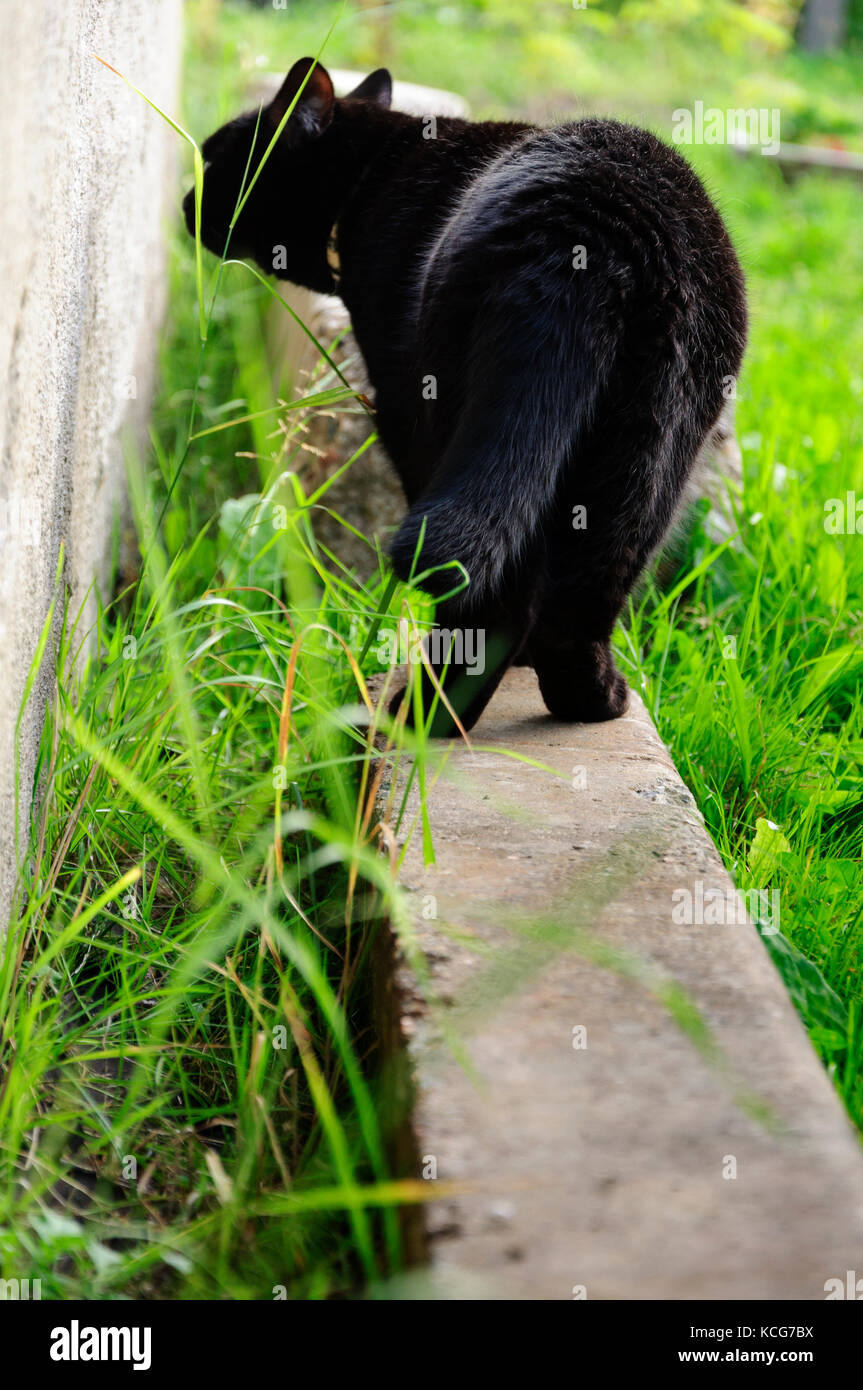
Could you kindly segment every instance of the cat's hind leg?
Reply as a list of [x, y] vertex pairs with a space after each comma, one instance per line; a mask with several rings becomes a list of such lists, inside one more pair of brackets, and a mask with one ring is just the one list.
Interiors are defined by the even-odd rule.
[[659, 390], [649, 375], [635, 394], [635, 405], [599, 419], [592, 439], [571, 459], [554, 511], [545, 528], [547, 578], [528, 648], [546, 707], [558, 720], [594, 723], [619, 717], [627, 708], [628, 688], [614, 661], [611, 644], [615, 624], [640, 573], [665, 534], [680, 500], [693, 459], [717, 409], [716, 405], [685, 399], [682, 387], [669, 371]]
[[550, 584], [539, 618], [530, 639], [527, 655], [536, 672], [543, 700], [550, 714], [564, 722], [599, 722], [619, 717], [625, 712], [629, 696], [627, 684], [616, 666], [611, 648], [611, 634], [626, 592], [599, 589], [594, 583], [579, 583], [580, 575]]

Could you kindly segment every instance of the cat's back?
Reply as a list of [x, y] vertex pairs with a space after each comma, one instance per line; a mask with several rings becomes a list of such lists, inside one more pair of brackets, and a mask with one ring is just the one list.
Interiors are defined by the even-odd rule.
[[647, 130], [612, 120], [588, 118], [542, 130], [525, 130], [475, 170], [436, 236], [425, 266], [424, 291], [431, 294], [453, 280], [476, 287], [501, 274], [538, 272], [547, 286], [557, 275], [568, 280], [577, 266], [605, 268], [611, 273], [631, 271], [633, 284], [655, 284], [658, 279], [679, 282], [694, 277], [702, 282], [739, 277], [739, 267], [721, 218], [693, 169], [678, 152]]

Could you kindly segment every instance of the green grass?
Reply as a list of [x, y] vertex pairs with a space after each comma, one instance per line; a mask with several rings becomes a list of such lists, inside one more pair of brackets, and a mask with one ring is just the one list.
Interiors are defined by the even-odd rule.
[[[0, 1092], [0, 1274], [43, 1279], [43, 1296], [224, 1298], [333, 1297], [399, 1268], [396, 1207], [423, 1194], [391, 1181], [384, 1155], [392, 1118], [376, 1067], [368, 969], [377, 919], [386, 906], [411, 945], [405, 910], [362, 804], [371, 773], [367, 739], [353, 725], [364, 700], [355, 663], [389, 587], [384, 563], [363, 587], [314, 541], [300, 464], [301, 420], [278, 403], [264, 340], [271, 293], [241, 266], [223, 269], [201, 352], [199, 311], [211, 308], [213, 260], [204, 262], [205, 301], [196, 304], [196, 257], [178, 219], [171, 243], [171, 292], [149, 456], [129, 461], [137, 550], [118, 563], [116, 597], [98, 616], [90, 655], [78, 615], [65, 614], [55, 662], [60, 673], [42, 744], [28, 878], [0, 970], [3, 1076]], [[808, 1029], [858, 1125], [863, 1125], [861, 990], [861, 538], [826, 533], [824, 503], [863, 486], [861, 461], [863, 189], [811, 176], [788, 188], [760, 162], [698, 148], [691, 155], [722, 205], [748, 269], [753, 333], [737, 402], [746, 486], [723, 517], [702, 510], [683, 540], [671, 586], [648, 580], [617, 636], [621, 659], [652, 710], [739, 886], [781, 889], [782, 934], [771, 947]], [[671, 109], [696, 97], [717, 105], [781, 104], [801, 135], [863, 122], [860, 57], [813, 61], [721, 26], [682, 32], [664, 3], [661, 29], [639, 22], [610, 32], [611, 14], [508, 3], [493, 7], [411, 4], [363, 15], [350, 6], [325, 54], [332, 65], [376, 66], [383, 49], [397, 76], [465, 91], [478, 115], [560, 116], [590, 106], [646, 120], [668, 135]], [[252, 74], [316, 51], [338, 6], [298, 3], [285, 13], [201, 0], [189, 7], [185, 126], [200, 138], [236, 110]], [[324, 362], [308, 388], [322, 409], [359, 409]], [[435, 752], [418, 742], [420, 779], [435, 775]], [[418, 598], [400, 588], [388, 598], [394, 612]], [[429, 853], [434, 825], [419, 823]]]
[[4, 1268], [43, 1278], [43, 1297], [122, 1292], [261, 1298], [282, 1283], [306, 1298], [349, 1286], [398, 1259], [391, 1200], [381, 1217], [346, 1205], [341, 1221], [312, 1212], [301, 1221], [259, 1220], [249, 1241], [253, 1210], [276, 1191], [301, 1209], [306, 1188], [351, 1190], [386, 1177], [379, 1110], [367, 1081], [369, 1003], [364, 965], [375, 918], [360, 911], [369, 887], [390, 898], [390, 877], [362, 815], [356, 787], [370, 773], [365, 743], [337, 722], [334, 712], [362, 701], [340, 646], [354, 617], [372, 614], [376, 599], [324, 570], [309, 534], [305, 502], [273, 488], [288, 516], [285, 530], [245, 525], [232, 531], [194, 518], [195, 466], [178, 482], [162, 548], [153, 526], [174, 461], [168, 457], [156, 491], [132, 468], [144, 577], [98, 619], [99, 652], [76, 681], [71, 656], [79, 635], [66, 622], [57, 658], [60, 673], [38, 772], [46, 790], [25, 911], [7, 946], [1, 986], [7, 1057], [0, 1111]]

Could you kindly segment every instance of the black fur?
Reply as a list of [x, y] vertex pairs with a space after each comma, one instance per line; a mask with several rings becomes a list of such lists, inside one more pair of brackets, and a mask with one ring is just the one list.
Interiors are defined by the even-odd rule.
[[[390, 75], [380, 69], [344, 100], [335, 100], [327, 72], [307, 58], [294, 65], [274, 103], [262, 113], [252, 169], [310, 69], [309, 81], [235, 226], [230, 249], [272, 272], [275, 247], [287, 248], [282, 278], [343, 297], [374, 388], [379, 434], [401, 478], [410, 508], [391, 548], [397, 574], [409, 576], [425, 524], [416, 573], [459, 560], [471, 578], [466, 591], [437, 605], [440, 626], [483, 628], [493, 659], [483, 679], [450, 667], [445, 686], [468, 728], [478, 718], [508, 664], [521, 658], [535, 667], [547, 708], [563, 720], [600, 720], [622, 714], [628, 694], [609, 651], [613, 627], [634, 582], [669, 525], [693, 462], [714, 425], [742, 358], [747, 324], [743, 276], [722, 221], [694, 172], [680, 155], [644, 130], [593, 118], [544, 131], [525, 124], [437, 119], [435, 131], [421, 118], [390, 111]], [[209, 250], [222, 253], [258, 118], [251, 112], [223, 127], [206, 142], [202, 233]], [[422, 580], [438, 596], [456, 586], [455, 570], [443, 569]], [[327, 265], [327, 238], [336, 222], [340, 278]], [[586, 529], [572, 527], [575, 507], [586, 507]], [[190, 232], [195, 229], [192, 194], [184, 202]]]

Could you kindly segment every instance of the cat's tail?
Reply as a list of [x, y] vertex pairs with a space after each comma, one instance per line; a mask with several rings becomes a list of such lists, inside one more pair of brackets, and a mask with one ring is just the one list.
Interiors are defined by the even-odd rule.
[[421, 585], [437, 595], [457, 588], [457, 572], [447, 563], [459, 560], [471, 578], [464, 604], [486, 603], [499, 592], [505, 577], [526, 555], [552, 505], [565, 468], [591, 430], [596, 408], [619, 348], [620, 318], [600, 303], [586, 275], [576, 290], [551, 298], [521, 283], [499, 293], [474, 321], [469, 352], [459, 358], [460, 378], [455, 380], [442, 355], [435, 411], [457, 414], [457, 424], [447, 440], [429, 486], [404, 519], [390, 550], [394, 568], [401, 579], [422, 574]]

